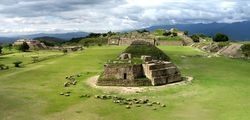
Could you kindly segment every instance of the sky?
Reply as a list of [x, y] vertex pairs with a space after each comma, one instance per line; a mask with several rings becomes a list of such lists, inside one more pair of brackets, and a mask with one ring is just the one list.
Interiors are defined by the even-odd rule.
[[20, 34], [43, 33], [51, 33], [74, 32], [80, 31], [91, 32], [96, 32], [119, 31], [144, 28], [151, 26], [158, 25], [181, 24], [204, 23], [218, 22], [219, 23], [229, 23], [247, 21], [250, 19], [250, 0], [0, 0], [0, 35]]

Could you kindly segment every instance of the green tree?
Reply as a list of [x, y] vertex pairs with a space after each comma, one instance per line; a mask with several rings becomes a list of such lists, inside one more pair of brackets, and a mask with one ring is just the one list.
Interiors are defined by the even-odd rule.
[[221, 33], [217, 33], [213, 38], [213, 41], [216, 42], [225, 42], [229, 40], [229, 37], [226, 35]]
[[194, 42], [200, 42], [199, 37], [197, 34], [195, 34], [191, 36], [191, 38], [193, 41]]
[[1, 45], [0, 47], [0, 54], [2, 54], [2, 51], [3, 47]]
[[23, 42], [23, 44], [19, 46], [18, 50], [25, 52], [28, 50], [29, 50], [29, 45], [25, 42]]

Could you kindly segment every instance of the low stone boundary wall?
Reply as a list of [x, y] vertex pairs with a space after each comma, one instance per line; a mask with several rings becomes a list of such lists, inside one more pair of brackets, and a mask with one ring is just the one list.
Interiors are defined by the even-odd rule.
[[152, 86], [152, 84], [150, 80], [132, 80], [134, 81], [128, 80], [98, 80], [97, 83], [98, 86], [124, 86], [129, 87], [144, 86]]
[[167, 46], [183, 46], [183, 44], [184, 46], [183, 41], [163, 41], [159, 40], [155, 43], [158, 45]]

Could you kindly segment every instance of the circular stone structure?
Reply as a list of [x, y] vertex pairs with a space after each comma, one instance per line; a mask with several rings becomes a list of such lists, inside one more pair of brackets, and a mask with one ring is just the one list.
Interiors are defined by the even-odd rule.
[[102, 90], [103, 91], [108, 94], [110, 93], [114, 93], [129, 94], [139, 93], [149, 91], [160, 90], [166, 88], [175, 86], [180, 85], [185, 85], [190, 84], [193, 79], [193, 77], [187, 77], [189, 76], [184, 77], [184, 80], [180, 82], [173, 83], [159, 86], [152, 86], [136, 87], [132, 87], [116, 86], [98, 86], [97, 83], [99, 76], [97, 75], [98, 76], [89, 77], [91, 78], [87, 79], [86, 84], [90, 86], [91, 87]]

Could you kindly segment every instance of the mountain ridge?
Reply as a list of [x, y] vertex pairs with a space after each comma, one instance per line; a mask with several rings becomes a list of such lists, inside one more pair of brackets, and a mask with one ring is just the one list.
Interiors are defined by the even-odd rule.
[[0, 43], [11, 43], [17, 40], [18, 39], [26, 38], [28, 39], [32, 39], [42, 37], [52, 37], [61, 39], [65, 41], [67, 41], [73, 38], [84, 37], [90, 34], [86, 32], [69, 32], [67, 33], [42, 33], [27, 35], [22, 35], [7, 37], [1, 37], [0, 35]]
[[190, 34], [201, 33], [211, 36], [212, 36], [217, 33], [223, 33], [228, 35], [231, 39], [239, 41], [249, 41], [250, 39], [250, 30], [249, 32], [250, 25], [250, 21], [243, 21], [245, 22], [227, 23], [211, 23], [205, 24], [201, 23], [195, 24], [184, 24], [168, 25], [164, 25], [152, 26], [144, 29], [151, 31], [153, 31], [157, 29], [167, 29], [176, 28], [185, 31], [185, 30], [189, 31]]

